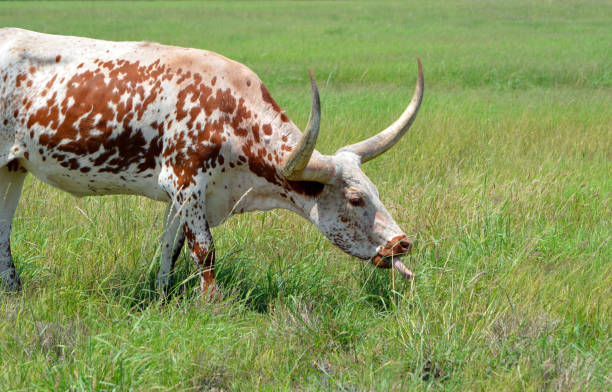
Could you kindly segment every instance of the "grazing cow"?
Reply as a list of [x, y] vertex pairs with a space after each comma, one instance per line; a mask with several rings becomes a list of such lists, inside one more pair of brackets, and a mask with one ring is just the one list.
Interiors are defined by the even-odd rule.
[[380, 155], [398, 142], [413, 122], [422, 100], [424, 85], [420, 60], [416, 89], [411, 102], [400, 118], [386, 129], [364, 141], [344, 147], [331, 156], [322, 155], [314, 149], [319, 130], [320, 108], [317, 87], [311, 73], [313, 96], [309, 121], [303, 135], [272, 98], [261, 80], [246, 66], [211, 52], [143, 42], [110, 42], [85, 38], [50, 35], [12, 28], [0, 29], [0, 273], [4, 289], [18, 290], [21, 285], [11, 257], [10, 228], [25, 176], [29, 171], [41, 180], [76, 196], [116, 194], [138, 194], [167, 203], [162, 241], [161, 265], [157, 283], [161, 290], [166, 287], [175, 261], [186, 238], [192, 258], [199, 268], [202, 291], [214, 292], [214, 250], [210, 227], [218, 225], [234, 213], [275, 208], [289, 209], [312, 222], [334, 244], [346, 252], [384, 268], [395, 267], [404, 277], [412, 276], [398, 257], [411, 249], [411, 243], [381, 203], [377, 189], [360, 168], [361, 164]]

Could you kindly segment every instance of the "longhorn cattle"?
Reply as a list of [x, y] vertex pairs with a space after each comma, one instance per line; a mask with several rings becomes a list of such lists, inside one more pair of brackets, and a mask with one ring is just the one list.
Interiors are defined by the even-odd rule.
[[44, 182], [77, 196], [117, 194], [137, 194], [167, 203], [162, 241], [161, 263], [157, 283], [161, 290], [166, 287], [176, 259], [186, 238], [191, 257], [199, 269], [202, 291], [214, 292], [214, 248], [210, 228], [219, 224], [234, 213], [277, 208], [289, 209], [310, 221], [334, 244], [347, 253], [384, 268], [394, 267], [405, 277], [413, 276], [398, 257], [410, 251], [412, 244], [382, 204], [377, 189], [360, 168], [361, 164], [378, 156], [398, 142], [415, 119], [422, 100], [424, 85], [421, 64], [418, 60], [418, 78], [413, 99], [398, 120], [378, 134], [358, 143], [344, 147], [331, 156], [323, 155], [315, 150], [320, 120], [319, 94], [311, 72], [312, 106], [308, 123], [303, 134], [273, 99], [260, 79], [246, 66], [209, 51], [168, 46], [145, 42], [111, 42], [84, 38], [43, 34], [14, 28], [0, 29], [0, 276], [5, 290], [19, 290], [21, 284], [11, 257], [10, 228], [25, 176], [29, 172]]

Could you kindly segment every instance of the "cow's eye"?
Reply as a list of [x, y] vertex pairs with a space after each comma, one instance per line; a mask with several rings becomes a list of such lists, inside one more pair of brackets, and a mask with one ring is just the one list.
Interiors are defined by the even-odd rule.
[[365, 202], [362, 197], [356, 196], [351, 196], [349, 199], [350, 204], [353, 206], [357, 207], [361, 207], [365, 206]]

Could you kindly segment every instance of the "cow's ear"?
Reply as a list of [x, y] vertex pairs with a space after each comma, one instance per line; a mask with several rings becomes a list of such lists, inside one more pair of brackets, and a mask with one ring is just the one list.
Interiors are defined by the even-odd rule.
[[319, 195], [323, 192], [325, 185], [324, 183], [315, 181], [288, 181], [289, 184], [292, 190], [300, 194], [312, 197], [315, 197]]

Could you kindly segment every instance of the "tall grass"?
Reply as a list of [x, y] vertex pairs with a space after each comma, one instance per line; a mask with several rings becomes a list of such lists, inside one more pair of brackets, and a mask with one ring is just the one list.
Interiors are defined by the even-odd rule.
[[16, 26], [40, 31], [117, 40], [146, 40], [214, 50], [245, 63], [257, 72], [296, 124], [305, 124], [310, 106], [306, 67], [311, 66], [320, 84], [324, 119], [318, 148], [325, 154], [375, 133], [396, 118], [410, 99], [416, 72], [415, 56], [423, 61], [426, 80], [425, 101], [413, 129], [398, 146], [364, 167], [399, 224], [419, 242], [408, 264], [419, 276], [409, 283], [342, 254], [301, 218], [281, 210], [234, 217], [213, 231], [218, 252], [217, 278], [225, 298], [219, 304], [203, 302], [196, 294], [197, 280], [184, 252], [177, 266], [171, 295], [161, 299], [153, 289], [158, 263], [163, 205], [143, 198], [122, 196], [76, 199], [28, 177], [14, 224], [12, 244], [24, 291], [16, 295], [0, 294], [0, 390], [431, 390], [604, 390], [612, 388], [612, 204], [612, 45], [612, 6], [607, 2], [310, 2], [0, 3], [0, 26]]

